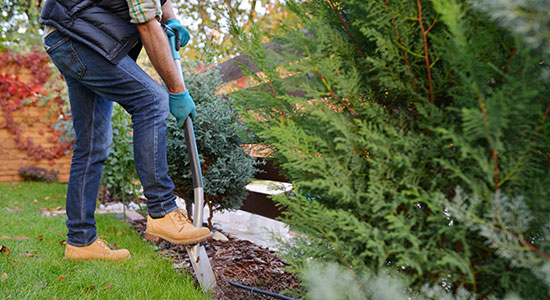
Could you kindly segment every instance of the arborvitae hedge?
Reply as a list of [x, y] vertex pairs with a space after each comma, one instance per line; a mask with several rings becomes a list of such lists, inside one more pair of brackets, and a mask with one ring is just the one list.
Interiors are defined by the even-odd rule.
[[290, 11], [284, 32], [271, 37], [283, 47], [274, 51], [264, 50], [258, 33], [246, 35], [233, 27], [242, 49], [261, 70], [254, 78], [261, 84], [235, 94], [247, 125], [257, 136], [259, 142], [271, 148], [294, 187], [293, 193], [275, 199], [287, 208], [285, 221], [303, 236], [286, 245], [287, 259], [298, 271], [312, 261], [336, 262], [356, 274], [389, 272], [403, 278], [411, 293], [419, 293], [425, 285], [438, 286], [448, 293], [466, 289], [478, 298], [516, 293], [526, 299], [548, 298], [548, 288], [543, 281], [550, 251], [546, 227], [550, 205], [550, 84], [540, 76], [548, 67], [543, 53], [526, 47], [519, 36], [512, 34], [466, 2], [453, 0], [411, 1], [365, 0], [326, 0], [322, 1], [288, 1]]

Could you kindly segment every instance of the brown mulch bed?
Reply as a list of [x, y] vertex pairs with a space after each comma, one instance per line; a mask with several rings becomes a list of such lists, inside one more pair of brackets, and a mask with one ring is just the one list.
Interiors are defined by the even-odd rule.
[[[219, 300], [256, 299], [275, 299], [271, 297], [262, 295], [231, 286], [227, 280], [276, 293], [280, 293], [285, 290], [300, 290], [300, 280], [282, 268], [289, 265], [283, 261], [280, 256], [268, 249], [254, 244], [248, 241], [238, 239], [230, 236], [228, 242], [211, 240], [204, 244], [217, 281], [217, 286], [213, 292], [213, 298]], [[161, 255], [173, 260], [175, 268], [193, 275], [191, 264], [184, 246], [171, 244], [165, 241], [156, 244]], [[133, 226], [142, 237], [146, 227], [146, 220], [134, 222]]]

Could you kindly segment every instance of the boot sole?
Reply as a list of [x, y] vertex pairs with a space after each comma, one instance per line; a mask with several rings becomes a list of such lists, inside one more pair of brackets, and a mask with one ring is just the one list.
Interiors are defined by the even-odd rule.
[[163, 240], [165, 240], [173, 244], [184, 245], [188, 245], [195, 244], [211, 239], [212, 235], [213, 234], [207, 234], [209, 235], [194, 238], [190, 239], [180, 240], [175, 240], [161, 235], [148, 233], [146, 232], [144, 235], [145, 239], [155, 242], [159, 242]]
[[63, 257], [64, 260], [77, 261], [89, 261], [94, 260], [103, 261], [120, 262], [125, 261], [131, 259], [131, 255], [127, 257], [122, 259], [116, 259], [101, 257], [80, 258], [67, 257]]
[[120, 261], [120, 262], [131, 259], [131, 253], [128, 257], [120, 259], [115, 259], [108, 257], [103, 256], [102, 258], [101, 256], [95, 257], [76, 257], [64, 256], [63, 258], [64, 260], [77, 261], [87, 261], [94, 260], [107, 261], [111, 261], [115, 262]]

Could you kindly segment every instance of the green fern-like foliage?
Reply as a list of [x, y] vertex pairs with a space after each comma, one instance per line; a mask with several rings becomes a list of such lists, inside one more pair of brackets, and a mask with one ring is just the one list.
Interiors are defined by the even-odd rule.
[[[517, 36], [469, 4], [452, 0], [410, 1], [327, 0], [323, 1], [288, 1], [287, 6], [292, 15], [283, 34], [271, 37], [282, 47], [268, 50], [261, 46], [258, 34], [244, 34], [236, 27], [231, 28], [243, 50], [259, 68], [261, 73], [248, 72], [260, 84], [235, 95], [245, 123], [256, 135], [258, 142], [269, 147], [295, 187], [292, 193], [274, 198], [286, 209], [285, 221], [303, 236], [286, 245], [287, 260], [299, 271], [311, 261], [335, 262], [358, 273], [376, 274], [388, 268], [401, 276], [411, 291], [419, 292], [425, 284], [442, 288], [451, 293], [464, 290], [480, 298], [514, 293], [527, 299], [547, 298], [549, 290], [537, 274], [536, 265], [518, 264], [505, 251], [512, 244], [501, 244], [502, 251], [495, 251], [490, 235], [472, 224], [474, 219], [460, 218], [457, 210], [450, 210], [449, 201], [455, 197], [457, 188], [479, 200], [470, 208], [479, 220], [495, 217], [495, 194], [521, 198], [531, 221], [523, 223], [523, 238], [540, 251], [550, 205], [550, 162], [549, 87], [541, 81], [544, 53], [528, 47]], [[490, 229], [497, 233], [506, 229], [497, 224]]]

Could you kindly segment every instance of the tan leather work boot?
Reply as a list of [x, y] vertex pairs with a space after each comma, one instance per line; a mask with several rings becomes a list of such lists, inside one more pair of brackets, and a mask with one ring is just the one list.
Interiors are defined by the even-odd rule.
[[161, 239], [166, 240], [174, 244], [194, 244], [209, 239], [211, 236], [210, 230], [204, 227], [200, 228], [195, 228], [183, 211], [176, 209], [176, 210], [168, 214], [161, 218], [153, 219], [148, 214], [147, 221], [147, 226], [145, 234], [146, 239], [157, 242], [161, 240]]
[[65, 259], [76, 260], [86, 260], [95, 259], [117, 261], [123, 260], [127, 259], [131, 257], [130, 253], [127, 249], [111, 250], [103, 241], [98, 238], [95, 242], [88, 246], [84, 247], [78, 247], [66, 244], [65, 255]]

